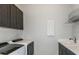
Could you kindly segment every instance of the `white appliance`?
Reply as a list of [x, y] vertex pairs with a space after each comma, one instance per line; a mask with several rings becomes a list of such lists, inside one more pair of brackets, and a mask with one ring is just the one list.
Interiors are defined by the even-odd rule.
[[5, 46], [0, 48], [0, 55], [25, 55], [25, 47], [23, 45], [17, 44], [9, 44]]
[[[24, 47], [25, 51], [24, 50], [25, 54], [26, 56], [28, 52], [27, 51], [27, 46], [32, 42], [34, 41], [31, 40], [21, 40], [23, 41], [14, 42], [10, 41], [9, 44], [23, 44], [25, 48]], [[19, 51], [20, 51], [20, 50], [19, 49]]]
[[25, 55], [25, 51], [26, 51], [24, 46], [16, 50], [9, 54], [10, 55]]

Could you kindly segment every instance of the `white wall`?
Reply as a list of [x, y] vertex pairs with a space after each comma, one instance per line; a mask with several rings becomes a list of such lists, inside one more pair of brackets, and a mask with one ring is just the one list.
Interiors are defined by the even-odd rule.
[[64, 39], [67, 39], [71, 37], [72, 35], [72, 24], [68, 23], [68, 19], [69, 21], [68, 16], [72, 10], [72, 7], [74, 6], [70, 5], [66, 4], [68, 5], [61, 5], [57, 8], [59, 9], [56, 9], [56, 13], [55, 14], [57, 15], [54, 15], [56, 23], [55, 21], [55, 30], [57, 40], [58, 39], [62, 39], [60, 38]]
[[[13, 29], [9, 28], [0, 27], [0, 42], [4, 42], [18, 38], [20, 38], [21, 34], [22, 36], [22, 31], [20, 30]], [[20, 5], [16, 5], [19, 6], [20, 10], [21, 9]]]
[[4, 42], [15, 39], [20, 37], [20, 32], [22, 31], [18, 30], [7, 28], [0, 27], [0, 42]]
[[[72, 5], [52, 5], [54, 4], [50, 5], [34, 5], [30, 4], [32, 5], [23, 5], [24, 9], [23, 8], [24, 14], [24, 27], [23, 36], [21, 36], [25, 39], [28, 39], [26, 38], [34, 40], [35, 46], [34, 44], [35, 48], [35, 54], [40, 54], [38, 55], [43, 54], [45, 55], [46, 53], [47, 55], [50, 54], [57, 54], [58, 52], [58, 44], [57, 46], [58, 42], [57, 44], [57, 39], [64, 38], [66, 38], [71, 37], [72, 33], [71, 35], [72, 29], [71, 31], [72, 27], [71, 26], [73, 25], [69, 24], [65, 24], [65, 22], [69, 19], [67, 18], [68, 16], [68, 15], [72, 9]], [[49, 20], [55, 20], [55, 34], [57, 35], [49, 37], [48, 38], [47, 31], [47, 21]]]

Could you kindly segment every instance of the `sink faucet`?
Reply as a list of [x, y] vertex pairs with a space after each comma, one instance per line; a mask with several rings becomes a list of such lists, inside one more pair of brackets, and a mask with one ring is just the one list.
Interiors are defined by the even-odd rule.
[[77, 43], [77, 40], [75, 36], [74, 41], [74, 43]]
[[76, 37], [73, 38], [75, 39], [71, 38], [68, 40], [73, 40], [75, 42], [73, 43], [77, 43], [77, 41]]

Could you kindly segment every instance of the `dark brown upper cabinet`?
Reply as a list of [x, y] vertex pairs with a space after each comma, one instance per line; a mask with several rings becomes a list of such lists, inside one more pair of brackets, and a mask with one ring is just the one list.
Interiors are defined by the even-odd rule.
[[0, 26], [2, 27], [6, 27], [15, 29], [19, 29], [23, 30], [23, 12], [17, 7], [13, 4], [0, 4]]
[[0, 4], [0, 26], [5, 27], [10, 27], [10, 5], [4, 4]]
[[11, 18], [10, 25], [11, 23], [11, 28], [17, 28], [17, 9], [15, 5], [10, 5], [11, 13]]
[[23, 12], [19, 9], [17, 7], [17, 25], [18, 29], [23, 29], [23, 19], [22, 21], [23, 17]]

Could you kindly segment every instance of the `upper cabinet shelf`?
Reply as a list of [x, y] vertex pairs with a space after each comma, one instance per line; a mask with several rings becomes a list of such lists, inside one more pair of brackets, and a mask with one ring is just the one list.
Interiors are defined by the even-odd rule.
[[70, 23], [74, 23], [79, 21], [79, 9], [77, 9], [73, 11], [69, 14], [69, 18], [68, 22]]
[[19, 8], [12, 4], [0, 4], [0, 27], [4, 27], [16, 29], [20, 29], [23, 30], [23, 13]]

